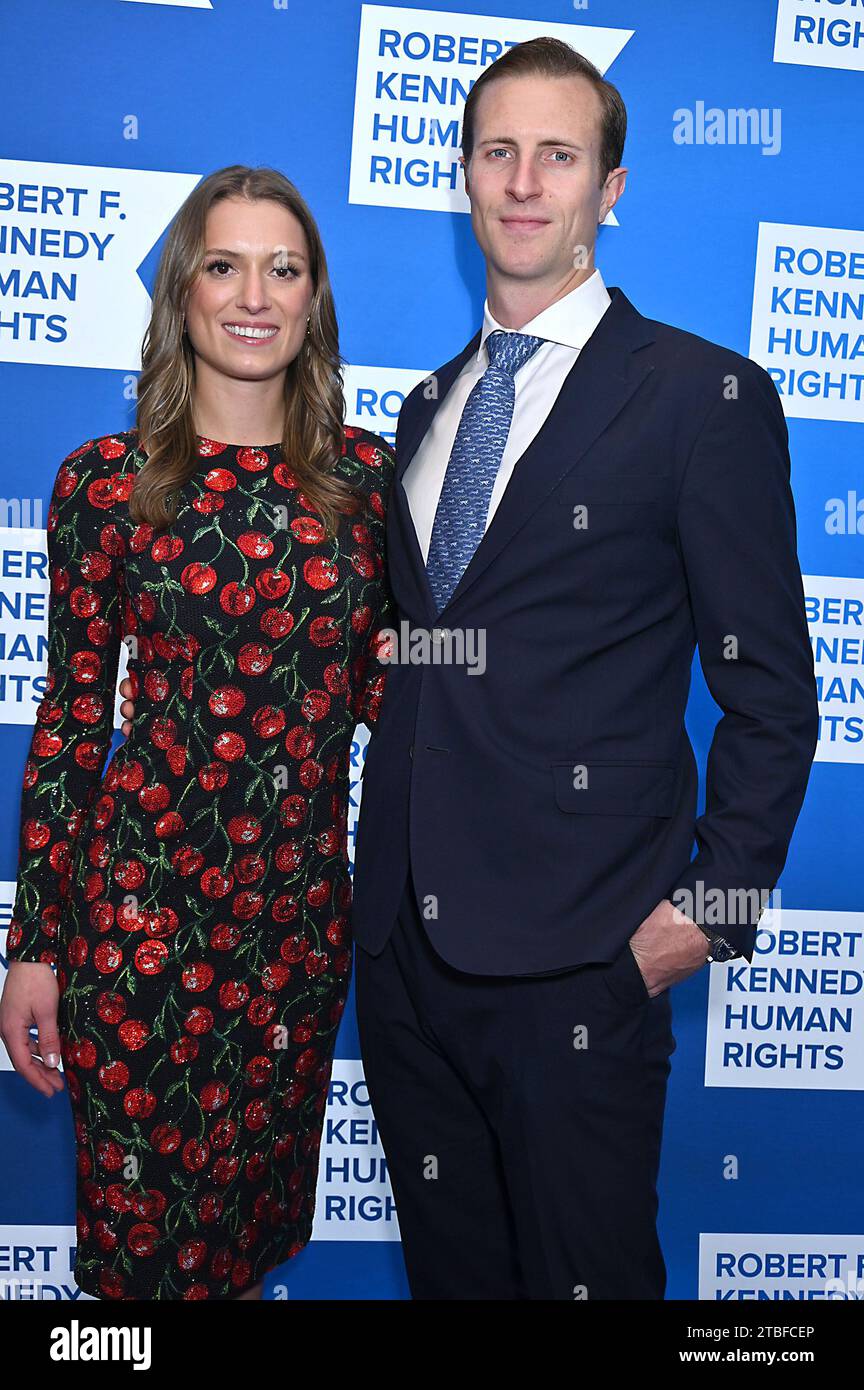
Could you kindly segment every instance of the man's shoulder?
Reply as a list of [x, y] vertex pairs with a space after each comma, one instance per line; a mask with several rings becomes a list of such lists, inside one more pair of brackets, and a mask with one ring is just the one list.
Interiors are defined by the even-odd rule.
[[746, 382], [756, 382], [776, 393], [776, 388], [770, 376], [760, 364], [737, 350], [691, 331], [662, 321], [641, 316], [653, 339], [653, 354], [657, 365], [669, 371], [671, 380], [678, 385], [683, 393], [690, 394], [704, 384], [715, 390], [718, 375], [733, 377]]
[[696, 437], [721, 401], [735, 401], [744, 416], [771, 420], [775, 428], [788, 436], [782, 399], [776, 384], [768, 371], [753, 359], [734, 349], [693, 332], [662, 321], [642, 316], [652, 344], [646, 349], [657, 372], [657, 384], [669, 409], [669, 417], [684, 421], [687, 429]]

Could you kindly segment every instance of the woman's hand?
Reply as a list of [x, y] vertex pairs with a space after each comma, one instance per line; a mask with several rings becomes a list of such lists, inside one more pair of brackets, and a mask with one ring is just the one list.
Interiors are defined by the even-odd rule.
[[[15, 1070], [36, 1089], [48, 1098], [65, 1086], [62, 1077], [56, 1069], [60, 1060], [60, 1042], [57, 1017], [59, 990], [52, 966], [41, 962], [11, 961], [0, 1004], [0, 1033]], [[34, 1043], [29, 1034], [29, 1028], [34, 1025], [38, 1028], [38, 1043]]]
[[132, 694], [132, 685], [128, 675], [120, 682], [119, 689], [120, 693], [126, 697], [120, 706], [120, 711], [124, 718], [120, 728], [127, 738], [132, 731], [135, 706], [133, 701], [129, 698]]

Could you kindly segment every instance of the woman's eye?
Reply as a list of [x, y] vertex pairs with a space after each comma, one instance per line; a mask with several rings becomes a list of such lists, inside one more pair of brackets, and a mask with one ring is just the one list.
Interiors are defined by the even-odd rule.
[[[216, 278], [225, 278], [221, 271], [231, 271], [233, 268], [229, 262], [217, 259], [209, 263], [206, 268], [208, 272], [216, 272]], [[280, 278], [295, 278], [300, 274], [299, 270], [292, 266], [284, 265], [274, 267]]]

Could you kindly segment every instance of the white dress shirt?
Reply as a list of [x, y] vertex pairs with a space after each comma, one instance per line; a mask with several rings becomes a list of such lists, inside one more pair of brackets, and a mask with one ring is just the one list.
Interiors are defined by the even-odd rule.
[[529, 334], [546, 340], [515, 375], [514, 413], [499, 470], [491, 494], [486, 521], [487, 530], [517, 462], [533, 440], [554, 405], [566, 377], [612, 300], [597, 269], [584, 281], [517, 330], [505, 329], [494, 320], [486, 300], [478, 352], [471, 354], [435, 414], [434, 419], [402, 478], [422, 555], [427, 559], [434, 518], [461, 416], [470, 391], [489, 365], [485, 339], [496, 330]]

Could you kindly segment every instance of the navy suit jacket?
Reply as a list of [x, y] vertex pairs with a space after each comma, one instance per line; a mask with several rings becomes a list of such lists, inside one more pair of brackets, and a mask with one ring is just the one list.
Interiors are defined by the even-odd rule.
[[[619, 287], [610, 287], [611, 304], [569, 373], [543, 426], [518, 461], [493, 519], [445, 609], [437, 616], [401, 478], [447, 392], [481, 337], [409, 394], [399, 416], [387, 538], [389, 576], [399, 621], [417, 628], [478, 629], [485, 634], [485, 672], [471, 675], [469, 665], [391, 663], [365, 763], [355, 856], [353, 930], [359, 944], [377, 954], [390, 934], [409, 869], [430, 939], [441, 957], [464, 972], [497, 975], [542, 973], [613, 958], [662, 898], [673, 897], [752, 957], [760, 905], [779, 877], [804, 795], [818, 732], [818, 705], [798, 559], [786, 422], [776, 387], [762, 367], [736, 352], [639, 314]], [[722, 711], [708, 755], [705, 812], [696, 820], [698, 775], [684, 720], [696, 643], [708, 687]]]

